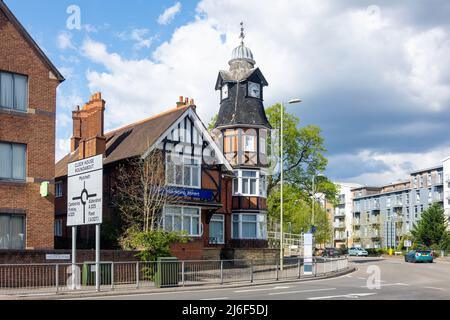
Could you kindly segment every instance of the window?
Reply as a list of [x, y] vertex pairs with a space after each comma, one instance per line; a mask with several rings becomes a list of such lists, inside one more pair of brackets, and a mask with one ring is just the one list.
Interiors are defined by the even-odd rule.
[[244, 137], [244, 151], [247, 152], [256, 152], [256, 141], [255, 136], [248, 134], [247, 133]]
[[166, 181], [168, 185], [186, 187], [201, 188], [201, 177], [200, 160], [189, 157], [180, 157], [169, 155], [167, 155], [166, 160]]
[[431, 188], [429, 188], [428, 191], [428, 203], [432, 203], [433, 199], [433, 193]]
[[25, 217], [18, 215], [10, 215], [0, 214], [0, 249], [4, 249], [21, 250], [25, 249]]
[[417, 190], [416, 193], [416, 202], [420, 202], [420, 190]]
[[387, 198], [386, 206], [389, 207], [391, 206], [391, 197], [390, 196], [388, 197]]
[[0, 142], [0, 179], [12, 180], [23, 181], [25, 180], [26, 152], [26, 146], [21, 144], [17, 144], [5, 143]]
[[62, 229], [63, 223], [62, 219], [55, 219], [54, 226], [54, 232], [56, 237], [62, 237]]
[[233, 214], [233, 224], [232, 228], [233, 230], [232, 234], [234, 239], [267, 239], [267, 235], [266, 214]]
[[428, 173], [427, 176], [427, 185], [430, 186], [431, 186], [432, 182], [432, 177], [431, 173]]
[[260, 153], [264, 155], [266, 154], [266, 139], [264, 137], [260, 137]]
[[201, 217], [201, 212], [199, 208], [187, 207], [183, 207], [167, 206], [164, 208], [163, 223], [163, 227], [165, 231], [186, 232], [190, 236], [201, 236], [203, 232], [202, 231], [202, 227], [200, 219]]
[[424, 177], [422, 176], [420, 176], [419, 181], [420, 181], [419, 184], [420, 188], [423, 188], [424, 184]]
[[241, 170], [237, 170], [235, 173], [236, 178], [234, 178], [233, 183], [233, 191], [234, 195], [255, 196], [267, 197], [267, 182], [266, 177], [264, 173], [260, 171]]
[[224, 234], [224, 215], [216, 214], [218, 215], [213, 215], [210, 221], [209, 228], [209, 240], [210, 244], [223, 244], [225, 243]]
[[0, 107], [3, 108], [25, 111], [27, 110], [28, 90], [28, 80], [27, 76], [15, 74], [4, 72], [0, 72]]
[[55, 197], [58, 198], [62, 197], [63, 195], [63, 188], [62, 188], [63, 186], [61, 181], [55, 183]]
[[414, 177], [413, 182], [413, 188], [416, 188], [417, 186], [417, 177]]

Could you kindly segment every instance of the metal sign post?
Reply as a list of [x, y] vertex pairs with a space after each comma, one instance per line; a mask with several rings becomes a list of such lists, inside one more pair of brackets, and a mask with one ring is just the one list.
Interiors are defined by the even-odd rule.
[[93, 157], [74, 162], [68, 165], [68, 196], [67, 203], [68, 207], [67, 214], [67, 226], [72, 226], [72, 264], [73, 278], [75, 278], [76, 266], [76, 238], [77, 226], [82, 226], [95, 225], [96, 233], [95, 278], [96, 291], [100, 291], [100, 226], [102, 222], [103, 201], [103, 155]]
[[307, 275], [312, 275], [313, 267], [313, 234], [311, 233], [308, 233], [304, 234], [304, 274]]

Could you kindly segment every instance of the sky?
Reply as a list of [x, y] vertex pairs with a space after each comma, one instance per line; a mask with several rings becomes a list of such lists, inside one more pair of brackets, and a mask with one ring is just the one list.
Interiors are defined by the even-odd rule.
[[446, 0], [400, 0], [396, 1], [334, 0], [208, 0], [194, 1], [130, 0], [126, 1], [78, 0], [4, 0], [10, 8], [65, 77], [66, 81], [58, 88], [57, 109], [57, 161], [68, 152], [72, 128], [71, 111], [88, 100], [91, 93], [101, 91], [106, 102], [105, 127], [107, 131], [172, 108], [180, 95], [195, 99], [198, 114], [206, 124], [219, 109], [219, 93], [213, 90], [219, 69], [227, 69], [233, 48], [239, 45], [240, 21], [245, 23], [245, 43], [252, 51], [256, 61], [270, 84], [264, 93], [266, 107], [278, 102], [301, 97], [303, 104], [290, 106], [288, 111], [299, 117], [302, 125], [314, 124], [321, 127], [329, 162], [326, 173], [332, 180], [374, 185], [383, 184], [406, 178], [409, 171], [434, 166], [450, 154], [450, 2]]

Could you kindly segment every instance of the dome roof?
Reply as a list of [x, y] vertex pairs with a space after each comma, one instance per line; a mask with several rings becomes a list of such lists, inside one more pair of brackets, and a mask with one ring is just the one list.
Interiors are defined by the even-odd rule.
[[254, 65], [255, 63], [252, 51], [243, 44], [245, 43], [241, 43], [241, 45], [235, 48], [232, 53], [232, 58], [230, 61], [230, 63], [236, 60], [243, 60], [249, 62]]

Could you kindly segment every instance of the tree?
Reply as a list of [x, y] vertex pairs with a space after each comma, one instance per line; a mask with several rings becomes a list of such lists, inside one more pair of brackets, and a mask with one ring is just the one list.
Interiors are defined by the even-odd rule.
[[216, 123], [218, 119], [218, 114], [215, 114], [211, 119], [208, 125], [208, 128], [207, 128], [209, 132], [213, 132], [212, 131], [215, 127]]
[[450, 243], [449, 235], [447, 229], [448, 225], [446, 219], [443, 207], [440, 204], [436, 203], [429, 208], [425, 211], [422, 214], [421, 220], [416, 224], [411, 232], [415, 243], [419, 245], [424, 245], [427, 247], [436, 247], [440, 249], [445, 249], [449, 248], [449, 241]]
[[[303, 127], [299, 127], [299, 118], [288, 113], [284, 109], [283, 139], [284, 143], [283, 158], [285, 183], [295, 185], [304, 199], [311, 199], [312, 194], [321, 193], [325, 195], [328, 201], [335, 202], [337, 197], [337, 187], [325, 177], [321, 176], [317, 177], [318, 173], [323, 172], [326, 168], [328, 161], [323, 154], [326, 150], [323, 145], [324, 141], [319, 127], [311, 125]], [[276, 132], [280, 132], [281, 108], [279, 103], [265, 110], [269, 121]], [[277, 157], [280, 149], [280, 139], [276, 135], [268, 139], [269, 147], [269, 151], [277, 153], [273, 156]], [[268, 188], [269, 194], [274, 187], [275, 188], [280, 181], [280, 172], [274, 172], [269, 179]], [[315, 176], [315, 187], [312, 191], [312, 184], [313, 176]]]
[[122, 219], [126, 224], [128, 228], [139, 229], [144, 232], [153, 231], [160, 225], [161, 214], [165, 204], [175, 202], [180, 198], [170, 193], [170, 189], [166, 188], [165, 163], [163, 152], [155, 148], [146, 158], [139, 157], [133, 158], [118, 167], [115, 183], [115, 204], [120, 214]]

